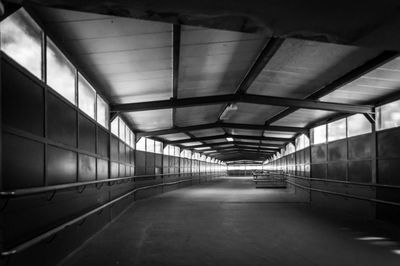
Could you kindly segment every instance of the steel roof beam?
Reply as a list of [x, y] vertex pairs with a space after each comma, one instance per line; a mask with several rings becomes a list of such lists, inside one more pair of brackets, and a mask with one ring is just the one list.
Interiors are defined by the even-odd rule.
[[154, 110], [176, 108], [190, 107], [194, 106], [216, 104], [238, 102], [250, 103], [254, 104], [278, 106], [291, 107], [320, 110], [333, 111], [347, 113], [364, 113], [368, 114], [373, 113], [372, 106], [366, 105], [361, 105], [327, 102], [317, 101], [319, 100], [289, 98], [270, 96], [246, 94], [244, 95], [234, 95], [230, 94], [228, 95], [223, 95], [187, 98], [179, 99], [174, 99], [155, 101], [111, 105], [111, 111], [116, 112], [130, 112]]
[[271, 126], [259, 125], [247, 124], [225, 123], [218, 122], [216, 123], [204, 124], [185, 127], [178, 127], [167, 129], [153, 131], [143, 132], [136, 132], [137, 136], [140, 137], [155, 136], [171, 134], [200, 130], [215, 128], [232, 128], [236, 129], [255, 130], [277, 131], [301, 133], [307, 131], [307, 128], [293, 127]]
[[165, 141], [165, 143], [173, 145], [178, 144], [194, 142], [198, 142], [211, 140], [222, 139], [230, 138], [237, 139], [254, 140], [271, 141], [282, 142], [286, 142], [291, 140], [291, 138], [287, 138], [269, 137], [262, 137], [246, 135], [238, 135], [226, 134], [222, 134], [220, 135], [215, 135], [204, 137], [194, 137], [190, 139], [179, 140], [173, 141]]

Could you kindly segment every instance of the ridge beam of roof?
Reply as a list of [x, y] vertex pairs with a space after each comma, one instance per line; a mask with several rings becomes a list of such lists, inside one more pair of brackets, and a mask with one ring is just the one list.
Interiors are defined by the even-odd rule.
[[220, 135], [215, 135], [204, 137], [194, 137], [190, 139], [186, 139], [173, 141], [165, 141], [165, 143], [173, 145], [176, 144], [188, 143], [193, 142], [199, 142], [211, 140], [222, 139], [229, 138], [251, 140], [273, 141], [285, 142], [290, 141], [291, 141], [291, 138], [287, 138], [269, 137], [261, 137], [246, 135], [238, 135], [226, 134], [222, 134]]
[[162, 135], [172, 134], [190, 131], [201, 130], [205, 129], [218, 128], [230, 128], [239, 129], [256, 130], [279, 131], [287, 132], [302, 133], [307, 132], [307, 128], [296, 127], [276, 126], [268, 126], [262, 125], [246, 124], [224, 123], [216, 122], [218, 123], [203, 124], [184, 127], [178, 127], [167, 129], [152, 131], [143, 132], [145, 131], [139, 131], [135, 132], [138, 137], [144, 137]]
[[[234, 141], [230, 142], [226, 141], [225, 142], [221, 142], [215, 143], [206, 144], [196, 145], [188, 147], [188, 148], [192, 149], [197, 148], [208, 147], [212, 147], [224, 145], [246, 145], [255, 146], [259, 146], [259, 144], [258, 143], [248, 142], [238, 141]], [[270, 144], [272, 145], [266, 144], [261, 146], [265, 146], [272, 147], [268, 149], [279, 151], [281, 146], [283, 145]], [[274, 147], [276, 148], [271, 148]]]
[[239, 102], [249, 103], [263, 105], [267, 105], [299, 108], [321, 110], [332, 111], [344, 113], [350, 113], [373, 114], [373, 106], [367, 105], [360, 105], [317, 101], [319, 100], [289, 98], [272, 96], [256, 95], [251, 94], [237, 95], [230, 94], [228, 95], [223, 95], [187, 98], [179, 99], [174, 99], [155, 101], [111, 105], [111, 112], [132, 112], [153, 110], [188, 107], [204, 105]]

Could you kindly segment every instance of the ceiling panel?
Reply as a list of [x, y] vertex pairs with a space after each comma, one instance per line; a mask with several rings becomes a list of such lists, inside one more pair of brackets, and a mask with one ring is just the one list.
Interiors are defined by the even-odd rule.
[[292, 132], [275, 131], [264, 131], [263, 137], [272, 137], [287, 138], [291, 138], [297, 134]]
[[220, 30], [183, 26], [181, 36], [181, 51], [178, 96], [180, 98], [233, 93], [236, 89], [258, 54], [266, 38], [260, 35]]
[[179, 108], [176, 109], [176, 126], [188, 126], [202, 124], [212, 123], [216, 122], [221, 111], [224, 105], [219, 104], [217, 105], [210, 105]]
[[236, 135], [240, 135], [257, 136], [261, 136], [262, 131], [260, 130], [255, 130], [239, 129], [235, 129], [227, 128], [226, 130], [228, 134]]
[[183, 143], [181, 144], [182, 146], [189, 147], [197, 145], [201, 145], [204, 143], [200, 142], [186, 142], [188, 143]]
[[136, 129], [142, 131], [151, 131], [172, 128], [172, 109], [163, 109], [161, 110], [157, 110], [145, 111], [125, 113], [124, 115], [135, 130]]
[[196, 137], [204, 137], [209, 136], [220, 135], [225, 134], [225, 131], [221, 128], [209, 128], [211, 129], [198, 130], [189, 132], [192, 134]]
[[349, 46], [311, 41], [292, 39], [286, 39], [280, 48], [257, 78], [248, 91], [248, 93], [296, 98], [304, 98], [319, 89], [370, 59], [377, 55], [379, 51]]
[[225, 142], [223, 141], [229, 142], [225, 139], [227, 138], [221, 138], [217, 139], [204, 141], [206, 143], [216, 143]]
[[167, 140], [168, 141], [175, 141], [180, 140], [189, 139], [190, 137], [183, 133], [178, 133], [174, 134], [160, 135], [159, 137]]
[[124, 103], [167, 99], [171, 97], [172, 83], [172, 24], [147, 21], [121, 17], [105, 16], [94, 16], [90, 14], [65, 10], [60, 10], [45, 8], [35, 9], [48, 30], [75, 61], [79, 68], [95, 86], [101, 88], [104, 94], [109, 97], [110, 103]]
[[356, 80], [321, 98], [322, 101], [332, 101], [337, 102], [358, 104], [363, 103], [372, 103], [378, 99], [400, 91], [400, 58], [396, 58]]
[[238, 110], [232, 114], [230, 118], [223, 121], [228, 122], [237, 123], [252, 124], [256, 124], [263, 125], [267, 119], [273, 116], [284, 109], [284, 108], [277, 106], [264, 105], [244, 103], [237, 103]]
[[274, 126], [286, 126], [301, 127], [305, 127], [310, 124], [310, 123], [324, 118], [335, 114], [335, 112], [327, 111], [316, 110], [304, 109], [300, 109], [283, 118], [271, 124]]

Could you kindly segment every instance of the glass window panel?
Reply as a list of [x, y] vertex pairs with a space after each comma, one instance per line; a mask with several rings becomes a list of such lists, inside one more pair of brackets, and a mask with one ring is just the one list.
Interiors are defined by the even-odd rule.
[[178, 157], [180, 156], [180, 148], [179, 147], [175, 147], [175, 156]]
[[147, 139], [146, 147], [146, 151], [149, 152], [150, 152], [154, 153], [155, 149], [155, 147], [154, 140], [150, 139]]
[[372, 126], [371, 124], [364, 115], [360, 114], [356, 114], [347, 118], [348, 123], [348, 137], [350, 137], [364, 134], [369, 133], [372, 131]]
[[310, 141], [309, 137], [306, 136], [306, 135], [302, 135], [304, 136], [304, 148], [305, 148], [310, 146]]
[[164, 147], [163, 154], [165, 155], [169, 155], [169, 147], [171, 146], [168, 145]]
[[311, 130], [312, 142], [314, 144], [318, 144], [327, 142], [326, 141], [326, 125], [322, 125], [317, 127], [316, 127]]
[[161, 154], [163, 153], [163, 149], [162, 146], [163, 146], [162, 142], [156, 141], [155, 142], [155, 153]]
[[346, 119], [341, 119], [339, 120], [328, 124], [328, 141], [332, 141], [340, 139], [346, 138]]
[[98, 123], [106, 128], [108, 128], [109, 120], [109, 110], [108, 105], [101, 97], [97, 95], [97, 121]]
[[47, 61], [47, 68], [46, 66], [47, 74], [47, 84], [64, 97], [72, 103], [76, 105], [75, 92], [75, 86], [76, 72], [75, 68], [66, 58], [61, 52], [48, 37], [47, 40], [47, 47], [46, 51]]
[[125, 141], [126, 126], [124, 121], [121, 119], [119, 119], [119, 138], [123, 141]]
[[400, 126], [400, 100], [393, 102], [382, 106], [378, 108], [377, 109], [377, 130], [381, 130], [389, 128], [398, 127]]
[[111, 123], [111, 132], [118, 137], [119, 133], [118, 134], [119, 129], [118, 131], [119, 125], [119, 117], [115, 118]]
[[147, 138], [143, 137], [141, 138], [140, 138], [138, 142], [136, 144], [136, 150], [145, 151], [146, 151], [146, 139]]
[[1, 50], [34, 75], [40, 79], [42, 78], [42, 52], [41, 48], [42, 42], [42, 31], [25, 10], [21, 8], [0, 23], [1, 33]]
[[79, 73], [78, 80], [78, 107], [92, 118], [95, 118], [95, 112], [96, 96], [96, 92], [86, 79], [80, 74]]

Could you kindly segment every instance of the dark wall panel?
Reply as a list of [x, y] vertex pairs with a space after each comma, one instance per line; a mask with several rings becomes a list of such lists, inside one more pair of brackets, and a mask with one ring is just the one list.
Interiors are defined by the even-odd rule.
[[18, 71], [3, 60], [1, 69], [2, 79], [2, 119], [4, 124], [41, 136], [43, 136], [44, 128], [44, 92], [43, 88], [26, 76]]
[[111, 178], [117, 178], [119, 174], [119, 164], [114, 162], [112, 162], [111, 165]]
[[344, 181], [347, 180], [347, 162], [337, 162], [333, 163], [329, 163], [328, 166], [328, 179], [340, 180]]
[[76, 179], [77, 171], [77, 154], [74, 152], [66, 150], [51, 146], [48, 146], [48, 155], [47, 174], [48, 172], [47, 181], [47, 185], [54, 185], [59, 184], [76, 182], [77, 178]]
[[367, 159], [371, 158], [371, 134], [365, 134], [367, 135], [363, 135], [351, 138], [348, 141], [349, 153], [349, 158], [350, 160], [361, 159]]
[[9, 134], [3, 133], [3, 152], [2, 150], [3, 158], [3, 185], [5, 189], [13, 189], [35, 187], [44, 185], [44, 144]]
[[396, 129], [392, 129], [383, 131], [377, 133], [378, 149], [378, 157], [389, 158], [396, 157], [400, 157], [400, 128], [394, 128]]
[[111, 149], [110, 153], [111, 151], [111, 160], [114, 161], [118, 161], [118, 157], [119, 141], [115, 136], [111, 136], [111, 140], [110, 145]]
[[325, 162], [327, 159], [326, 144], [319, 144], [321, 145], [316, 145], [311, 147], [311, 159], [312, 163], [314, 163]]
[[138, 151], [135, 152], [136, 160], [136, 175], [145, 175], [146, 173], [146, 163], [145, 158], [146, 160], [145, 152], [136, 150]]
[[93, 157], [87, 155], [79, 154], [79, 176], [78, 181], [81, 182], [88, 181], [92, 181], [96, 179], [96, 159]]
[[325, 164], [313, 164], [312, 166], [311, 164], [312, 178], [320, 178], [325, 179], [327, 176], [327, 165]]
[[88, 152], [95, 153], [96, 151], [96, 125], [88, 119], [84, 117], [84, 116], [80, 114], [79, 117], [79, 148], [84, 150]]
[[348, 180], [354, 182], [370, 182], [372, 181], [371, 172], [371, 162], [370, 160], [367, 160], [363, 161], [349, 161], [348, 170]]
[[97, 178], [98, 180], [107, 179], [108, 177], [108, 162], [107, 160], [97, 159]]
[[98, 148], [97, 153], [102, 156], [107, 157], [109, 156], [109, 147], [108, 149], [109, 143], [109, 135], [106, 131], [99, 127], [98, 128]]
[[385, 184], [396, 185], [400, 185], [400, 159], [380, 159], [382, 160], [378, 160], [378, 174], [379, 178], [378, 183]]
[[346, 160], [347, 158], [347, 141], [346, 139], [344, 140], [336, 141], [328, 144], [328, 161]]
[[119, 162], [126, 162], [126, 153], [125, 144], [121, 141], [119, 141]]
[[76, 137], [77, 133], [76, 126], [76, 111], [70, 106], [52, 94], [48, 92], [48, 135], [50, 139], [54, 140], [73, 147], [76, 147]]

